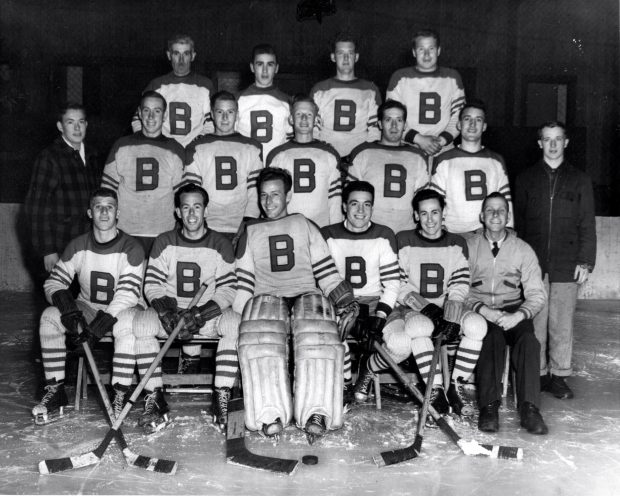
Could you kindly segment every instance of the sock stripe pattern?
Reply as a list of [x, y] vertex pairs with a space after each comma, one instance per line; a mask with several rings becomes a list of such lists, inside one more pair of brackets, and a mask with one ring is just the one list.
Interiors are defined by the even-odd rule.
[[60, 312], [54, 307], [48, 307], [43, 313], [40, 320], [40, 339], [43, 365], [46, 381], [56, 377], [57, 382], [65, 379], [66, 348], [65, 339], [65, 329], [60, 320]]
[[[430, 370], [430, 367], [434, 350], [431, 339], [429, 338], [417, 338], [411, 340], [411, 350], [413, 354], [421, 376], [423, 381], [425, 382]], [[438, 366], [433, 379], [433, 385], [442, 385], [442, 378], [441, 367]]]
[[237, 377], [239, 366], [238, 357], [236, 349], [222, 349], [222, 339], [219, 344], [216, 354], [215, 369], [215, 377], [214, 384], [216, 388], [221, 388], [225, 387], [232, 388]]
[[344, 363], [344, 380], [348, 383], [352, 382], [352, 370], [350, 350], [348, 343], [346, 341], [343, 343], [345, 348]]
[[460, 377], [466, 382], [471, 376], [477, 363], [480, 353], [482, 345], [482, 340], [477, 341], [463, 336], [457, 352], [452, 377], [454, 379]]

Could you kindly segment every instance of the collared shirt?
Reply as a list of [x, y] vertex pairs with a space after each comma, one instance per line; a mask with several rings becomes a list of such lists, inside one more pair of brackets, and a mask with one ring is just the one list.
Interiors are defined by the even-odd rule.
[[83, 142], [80, 143], [80, 147], [79, 151], [75, 150], [75, 149], [71, 143], [62, 135], [62, 138], [65, 142], [69, 146], [77, 152], [78, 152], [84, 166], [86, 166], [85, 146]]

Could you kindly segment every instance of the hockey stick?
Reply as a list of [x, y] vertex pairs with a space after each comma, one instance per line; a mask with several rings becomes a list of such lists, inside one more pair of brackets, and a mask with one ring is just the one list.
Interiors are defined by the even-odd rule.
[[[487, 456], [491, 458], [515, 459], [520, 460], [523, 458], [523, 448], [494, 445], [480, 444], [474, 440], [467, 441], [461, 438], [448, 423], [444, 417], [437, 412], [433, 406], [429, 404], [428, 410], [432, 417], [443, 432], [461, 449], [464, 454], [469, 456], [480, 455]], [[422, 402], [424, 397], [414, 383], [410, 381], [399, 366], [385, 350], [382, 345], [375, 341], [373, 345], [375, 349], [386, 361], [402, 383], [406, 388], [417, 400]], [[376, 458], [382, 455], [375, 455]]]
[[423, 401], [418, 420], [418, 423], [413, 444], [404, 448], [382, 452], [372, 457], [375, 463], [378, 467], [391, 465], [415, 458], [420, 455], [423, 439], [423, 433], [428, 411], [432, 389], [432, 382], [434, 378], [442, 343], [442, 336], [437, 337], [429, 371], [426, 382], [426, 388]]
[[[184, 325], [184, 318], [181, 318], [149, 367], [121, 412], [98, 446], [94, 450], [72, 457], [44, 460], [39, 463], [39, 470], [41, 474], [45, 474], [63, 471], [88, 466], [100, 462], [104, 454], [112, 439], [116, 437], [119, 429], [141, 392], [170, 347]], [[203, 283], [189, 305], [190, 308], [196, 305], [206, 290], [206, 286]]]
[[245, 429], [244, 398], [236, 398], [229, 401], [226, 446], [226, 459], [227, 463], [270, 472], [286, 474], [290, 475], [295, 471], [298, 465], [298, 460], [290, 459], [284, 459], [260, 455], [251, 452], [245, 445]]

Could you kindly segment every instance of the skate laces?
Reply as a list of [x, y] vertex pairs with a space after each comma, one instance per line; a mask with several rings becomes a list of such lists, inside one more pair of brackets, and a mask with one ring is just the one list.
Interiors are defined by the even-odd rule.
[[216, 395], [218, 404], [219, 415], [226, 417], [228, 412], [228, 401], [230, 397], [230, 391], [222, 389], [218, 395]]
[[194, 357], [187, 357], [183, 356], [179, 359], [181, 360], [179, 369], [178, 373], [183, 374], [187, 373], [189, 371], [193, 371], [197, 368], [197, 364], [198, 360]]
[[147, 414], [151, 414], [156, 410], [157, 406], [157, 393], [158, 392], [154, 391], [152, 393], [145, 395], [145, 402], [144, 413]]
[[58, 390], [60, 386], [59, 384], [49, 384], [44, 387], [45, 393], [41, 400], [41, 403], [45, 405], [51, 401]]
[[324, 419], [323, 415], [317, 413], [310, 415], [308, 422], [310, 424], [312, 424], [324, 426]]
[[122, 411], [124, 406], [125, 391], [117, 390], [116, 390], [113, 404], [113, 408], [115, 416], [118, 418]]

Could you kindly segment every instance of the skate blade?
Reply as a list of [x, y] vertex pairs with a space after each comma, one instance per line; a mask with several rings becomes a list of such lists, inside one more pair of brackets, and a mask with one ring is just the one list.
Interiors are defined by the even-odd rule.
[[218, 422], [217, 417], [213, 415], [212, 422], [212, 423], [221, 433], [226, 434], [227, 430], [227, 423], [222, 422]]
[[55, 412], [51, 414], [38, 414], [33, 416], [33, 420], [35, 425], [42, 426], [51, 424], [63, 419], [65, 415], [63, 407], [61, 407], [58, 412]]

